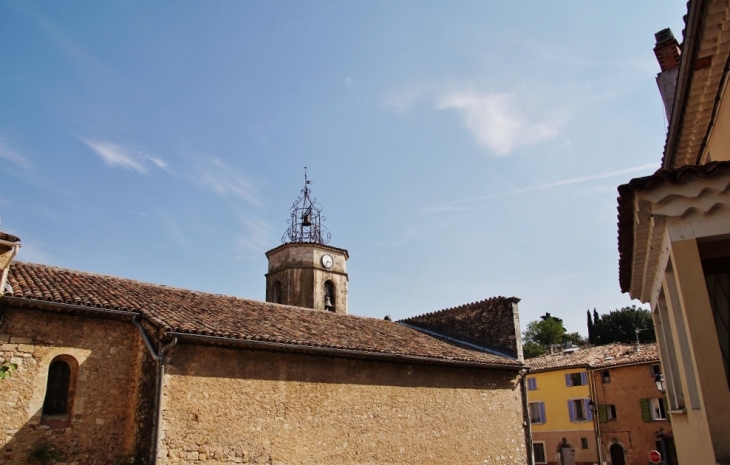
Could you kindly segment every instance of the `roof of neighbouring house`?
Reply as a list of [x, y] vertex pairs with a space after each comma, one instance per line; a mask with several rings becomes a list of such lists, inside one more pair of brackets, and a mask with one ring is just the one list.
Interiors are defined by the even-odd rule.
[[423, 361], [427, 363], [463, 363], [517, 369], [525, 366], [517, 360], [449, 343], [398, 323], [372, 318], [341, 314], [219, 295], [30, 263], [14, 262], [11, 266], [8, 280], [13, 290], [5, 295], [24, 305], [56, 304], [61, 312], [65, 304], [78, 308], [121, 310], [137, 313], [157, 328], [162, 338], [171, 333], [218, 337], [230, 341], [262, 342], [285, 345], [289, 349], [334, 349], [363, 357], [383, 355]]
[[10, 234], [3, 231], [0, 231], [0, 240], [13, 243], [20, 242], [20, 238], [16, 236]]
[[597, 369], [644, 363], [659, 362], [659, 357], [656, 343], [644, 344], [640, 345], [640, 351], [636, 351], [634, 345], [615, 343], [582, 349], [567, 353], [548, 354], [526, 360], [526, 365], [530, 366], [530, 372], [538, 372], [576, 368]]
[[706, 179], [725, 174], [730, 172], [730, 161], [719, 161], [708, 163], [704, 165], [684, 165], [677, 169], [667, 170], [661, 169], [649, 176], [633, 179], [628, 183], [618, 187], [618, 238], [619, 260], [619, 281], [622, 292], [628, 292], [631, 285], [632, 266], [634, 247], [634, 197], [636, 192], [652, 189], [664, 185], [677, 185], [697, 179]]

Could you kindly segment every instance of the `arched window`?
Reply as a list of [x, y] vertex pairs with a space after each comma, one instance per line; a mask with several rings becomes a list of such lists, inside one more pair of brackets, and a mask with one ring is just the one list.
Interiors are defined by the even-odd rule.
[[335, 296], [335, 284], [329, 280], [324, 283], [324, 305], [325, 309], [334, 312], [335, 310], [336, 297]]
[[281, 282], [278, 280], [274, 283], [273, 288], [273, 299], [272, 299], [274, 303], [282, 303], [282, 287]]
[[42, 423], [58, 427], [67, 426], [70, 422], [74, 391], [75, 391], [75, 380], [78, 369], [78, 365], [76, 361], [73, 357], [62, 355], [53, 359], [49, 367], [46, 391], [42, 412]]

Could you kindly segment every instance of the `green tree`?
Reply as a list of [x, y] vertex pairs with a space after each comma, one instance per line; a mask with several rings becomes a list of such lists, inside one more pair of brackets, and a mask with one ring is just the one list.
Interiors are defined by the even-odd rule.
[[586, 339], [578, 332], [573, 332], [571, 333], [565, 333], [562, 338], [562, 342], [566, 342], [570, 341], [575, 345], [581, 346], [586, 344]]
[[528, 341], [523, 344], [523, 350], [524, 358], [528, 359], [543, 355], [545, 355], [546, 351], [544, 347], [532, 341]]
[[650, 311], [632, 306], [618, 309], [602, 315], [597, 319], [597, 312], [594, 313], [593, 326], [593, 332], [595, 336], [595, 340], [591, 340], [592, 344], [603, 345], [617, 342], [622, 343], [632, 343], [636, 341], [636, 330], [646, 330], [639, 332], [639, 339], [640, 343], [656, 342], [656, 336], [653, 330], [653, 323]]
[[562, 323], [562, 319], [554, 317], [547, 313], [538, 320], [528, 323], [524, 336], [524, 341], [534, 343], [544, 347], [556, 344], [563, 342], [563, 337], [566, 331]]
[[587, 321], [588, 337], [588, 341], [592, 343], [593, 343], [595, 338], [594, 329], [594, 325], [590, 310], [587, 310]]

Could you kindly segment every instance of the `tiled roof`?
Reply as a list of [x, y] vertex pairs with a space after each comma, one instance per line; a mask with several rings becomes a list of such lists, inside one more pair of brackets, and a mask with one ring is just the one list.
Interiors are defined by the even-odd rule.
[[13, 297], [27, 300], [29, 304], [39, 301], [136, 312], [158, 328], [163, 338], [166, 333], [213, 336], [242, 341], [259, 341], [284, 344], [290, 347], [337, 349], [365, 356], [387, 355], [421, 359], [442, 363], [462, 362], [518, 368], [523, 365], [516, 360], [454, 345], [391, 321], [321, 311], [212, 294], [30, 263], [14, 262], [11, 266], [9, 277]]
[[692, 0], [688, 5], [688, 13], [685, 19], [685, 28], [675, 101], [666, 140], [662, 167], [671, 168], [699, 163], [718, 112], [729, 70], [727, 65], [730, 54], [730, 31], [728, 27], [730, 11], [730, 4], [725, 0]]
[[516, 320], [517, 306], [520, 298], [499, 296], [480, 301], [404, 319], [399, 322], [427, 331], [434, 331], [440, 334], [460, 341], [477, 345], [513, 357], [518, 357], [518, 349], [515, 335], [519, 330], [519, 324]]
[[0, 231], [0, 240], [16, 243], [14, 242], [20, 242], [20, 238], [17, 237], [8, 233]]
[[628, 292], [631, 285], [632, 266], [634, 247], [634, 196], [635, 192], [651, 189], [663, 185], [677, 185], [697, 179], [707, 179], [730, 172], [730, 161], [710, 162], [704, 165], [687, 165], [671, 170], [660, 169], [650, 176], [633, 179], [628, 183], [618, 187], [618, 239], [619, 261], [619, 281], [622, 292]]
[[536, 372], [572, 368], [582, 368], [593, 369], [613, 367], [633, 364], [658, 362], [659, 358], [656, 343], [640, 345], [640, 351], [636, 352], [633, 345], [616, 343], [577, 350], [571, 353], [548, 354], [526, 360], [526, 364], [530, 367], [531, 372]]

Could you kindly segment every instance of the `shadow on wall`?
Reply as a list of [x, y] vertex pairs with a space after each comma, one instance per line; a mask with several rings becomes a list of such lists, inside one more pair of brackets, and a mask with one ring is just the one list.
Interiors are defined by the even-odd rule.
[[489, 368], [452, 367], [342, 358], [279, 352], [179, 344], [171, 351], [168, 363], [168, 374], [173, 375], [208, 378], [235, 378], [245, 380], [281, 381], [326, 384], [384, 386], [424, 388], [515, 390], [518, 386], [518, 371]]
[[[44, 367], [41, 361], [39, 370], [34, 373], [22, 368], [12, 376], [2, 381], [5, 395], [19, 394], [17, 387], [23, 387], [33, 383], [32, 377], [42, 377], [46, 384], [40, 408], [33, 408], [38, 402], [37, 392], [33, 392], [33, 396], [25, 406], [14, 401], [10, 409], [17, 409], [15, 414], [5, 414], [5, 421], [10, 416], [17, 417], [24, 409], [30, 418], [19, 429], [6, 429], [5, 443], [0, 454], [0, 464], [47, 464], [59, 462], [96, 463], [109, 462], [110, 457], [123, 456], [124, 452], [118, 438], [121, 432], [112, 430], [108, 432], [109, 439], [105, 446], [105, 452], [89, 450], [85, 441], [79, 437], [79, 432], [74, 422], [75, 405], [79, 400], [77, 394], [78, 375], [81, 368], [75, 358], [66, 354], [55, 356], [48, 367]], [[46, 376], [42, 376], [41, 371], [46, 368]]]
[[0, 457], [0, 464], [25, 465], [65, 462], [81, 465], [108, 464], [137, 455], [145, 457], [149, 455], [152, 427], [156, 364], [144, 347], [136, 328], [127, 322], [92, 319], [26, 310], [6, 309], [0, 337], [3, 342], [1, 356], [19, 365], [11, 377], [0, 381], [0, 397], [6, 405], [0, 421], [0, 432], [4, 433]]

